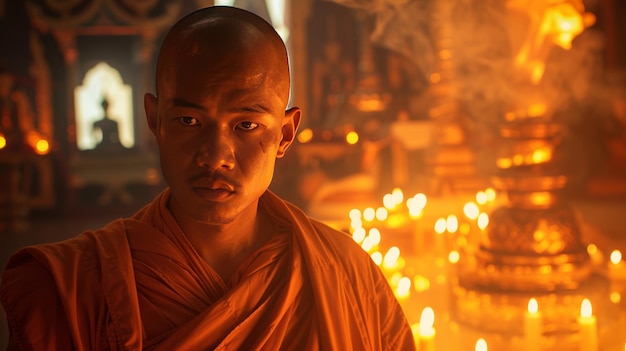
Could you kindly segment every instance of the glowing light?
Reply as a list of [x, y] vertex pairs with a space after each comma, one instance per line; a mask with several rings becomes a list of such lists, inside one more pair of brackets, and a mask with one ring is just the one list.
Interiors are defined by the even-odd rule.
[[314, 134], [312, 130], [309, 128], [304, 128], [298, 135], [297, 140], [301, 143], [306, 143], [310, 142], [313, 138]]
[[372, 237], [368, 236], [366, 237], [365, 237], [361, 244], [361, 247], [364, 251], [369, 252], [377, 245]]
[[477, 204], [473, 202], [469, 202], [464, 205], [463, 211], [466, 217], [472, 220], [476, 220], [477, 219], [480, 212], [479, 208]]
[[366, 236], [366, 232], [364, 228], [358, 228], [353, 232], [352, 237], [355, 242], [360, 244], [364, 240]]
[[598, 247], [594, 244], [589, 244], [587, 247], [587, 251], [589, 255], [594, 255], [598, 253]]
[[352, 145], [356, 144], [359, 140], [359, 134], [354, 131], [350, 131], [352, 132], [347, 133], [346, 138], [346, 142], [351, 145]]
[[475, 347], [475, 351], [488, 351], [488, 348], [486, 340], [482, 338], [479, 338], [476, 342]]
[[507, 169], [511, 167], [512, 165], [513, 164], [511, 159], [509, 158], [498, 158], [496, 162], [498, 167], [502, 169]]
[[486, 196], [487, 194], [487, 198], [488, 202], [492, 202], [495, 201], [496, 195], [496, 191], [492, 188], [487, 188], [485, 191]]
[[404, 195], [402, 190], [398, 188], [394, 188], [391, 193], [395, 204], [401, 204], [404, 200]]
[[7, 143], [6, 137], [4, 135], [0, 134], [0, 149], [2, 149], [6, 147]]
[[427, 306], [422, 310], [420, 318], [419, 327], [420, 335], [425, 336], [434, 334], [434, 328], [433, 328], [435, 317], [433, 308]]
[[460, 259], [460, 255], [458, 251], [453, 250], [453, 251], [450, 252], [448, 256], [448, 261], [453, 264], [454, 264], [458, 263]]
[[488, 199], [487, 194], [483, 191], [478, 191], [476, 194], [475, 199], [476, 197], [476, 202], [480, 205], [485, 205]]
[[362, 228], [363, 227], [363, 223], [361, 219], [359, 218], [351, 220], [351, 227], [354, 229]]
[[533, 103], [528, 107], [527, 112], [528, 116], [533, 117], [537, 117], [541, 116], [545, 114], [547, 110], [546, 104], [542, 103]]
[[41, 139], [37, 141], [35, 145], [35, 152], [40, 155], [44, 155], [48, 153], [49, 151], [49, 144], [47, 140]]
[[532, 156], [532, 160], [533, 164], [536, 164], [548, 162], [552, 157], [552, 153], [550, 148], [546, 147], [542, 148], [540, 148], [533, 151]]
[[621, 294], [618, 292], [612, 292], [610, 295], [610, 301], [615, 304], [616, 304], [620, 303], [621, 299]]
[[479, 228], [479, 229], [483, 230], [488, 226], [489, 222], [489, 217], [487, 213], [483, 212], [481, 212], [478, 216], [477, 220], [477, 224]]
[[610, 259], [611, 263], [615, 264], [619, 264], [620, 263], [622, 259], [622, 255], [621, 251], [617, 250], [613, 250], [610, 255]]
[[390, 210], [394, 209], [396, 207], [396, 203], [392, 194], [385, 194], [383, 197], [383, 203], [384, 207]]
[[363, 212], [363, 219], [366, 221], [373, 221], [375, 218], [376, 213], [375, 212], [374, 208], [370, 207], [367, 207]]
[[417, 206], [423, 208], [426, 206], [427, 202], [427, 197], [425, 194], [421, 193], [417, 193], [412, 197], [413, 201], [413, 206]]
[[421, 275], [418, 275], [414, 277], [413, 282], [414, 290], [417, 292], [422, 292], [428, 290], [430, 287], [430, 283], [429, 279]]
[[582, 300], [580, 312], [581, 317], [586, 318], [591, 317], [593, 313], [591, 303], [589, 299], [586, 298]]
[[351, 220], [360, 219], [361, 217], [361, 211], [357, 209], [351, 209], [349, 213], [349, 217]]
[[377, 251], [374, 251], [370, 256], [371, 258], [377, 266], [380, 266], [383, 261], [383, 256], [381, 252]]
[[384, 256], [383, 263], [383, 267], [390, 269], [396, 267], [398, 259], [400, 255], [400, 249], [396, 246], [392, 246], [387, 252]]
[[430, 78], [431, 83], [438, 83], [441, 79], [441, 77], [439, 73], [432, 73], [429, 78]]
[[447, 226], [447, 222], [445, 218], [438, 218], [436, 222], [434, 228], [435, 232], [438, 234], [443, 234], [446, 230]]
[[376, 228], [371, 228], [368, 232], [368, 237], [372, 238], [374, 245], [378, 245], [381, 241], [381, 236], [380, 231]]
[[457, 216], [452, 214], [448, 216], [446, 220], [446, 230], [450, 233], [455, 233], [458, 229], [459, 224]]
[[529, 300], [527, 309], [529, 313], [534, 314], [536, 314], [538, 311], [538, 303], [536, 299], [534, 298], [529, 299]]
[[402, 277], [398, 282], [398, 284], [396, 290], [396, 296], [399, 298], [405, 298], [409, 296], [410, 294], [411, 284], [411, 280], [407, 277]]
[[388, 217], [388, 212], [386, 208], [384, 207], [379, 207], [376, 211], [375, 216], [377, 220], [382, 221], [386, 220]]

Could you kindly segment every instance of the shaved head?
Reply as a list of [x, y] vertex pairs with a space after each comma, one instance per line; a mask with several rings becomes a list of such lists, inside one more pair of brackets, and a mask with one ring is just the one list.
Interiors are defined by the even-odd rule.
[[215, 6], [198, 10], [184, 17], [175, 24], [165, 38], [158, 57], [156, 82], [157, 94], [173, 79], [181, 79], [182, 68], [192, 68], [201, 65], [210, 65], [214, 68], [218, 78], [224, 79], [228, 77], [219, 77], [220, 73], [224, 75], [233, 74], [233, 67], [254, 65], [255, 61], [258, 65], [259, 75], [267, 75], [276, 89], [276, 93], [287, 102], [289, 95], [289, 68], [287, 52], [284, 43], [272, 26], [260, 17], [252, 13], [238, 8], [223, 6]]

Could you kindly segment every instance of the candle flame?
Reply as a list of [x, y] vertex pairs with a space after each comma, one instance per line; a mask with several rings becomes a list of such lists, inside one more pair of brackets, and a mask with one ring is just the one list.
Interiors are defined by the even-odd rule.
[[440, 218], [436, 221], [434, 229], [437, 234], [442, 234], [446, 231], [447, 225], [447, 223], [445, 218]]
[[491, 202], [495, 201], [496, 196], [496, 192], [495, 189], [491, 188], [488, 188], [485, 191], [486, 196], [487, 194], [487, 199], [490, 203]]
[[610, 259], [611, 263], [615, 264], [619, 264], [622, 259], [622, 254], [620, 250], [613, 250], [610, 255]]
[[455, 233], [458, 229], [459, 224], [458, 222], [458, 218], [454, 215], [452, 214], [448, 216], [446, 220], [446, 230], [450, 233]]
[[591, 303], [589, 299], [586, 298], [582, 300], [580, 314], [583, 317], [591, 317], [593, 313], [592, 312], [592, 307]]
[[355, 209], [351, 209], [349, 213], [349, 217], [352, 221], [353, 220], [361, 219], [361, 212], [359, 209], [353, 208]]
[[529, 298], [528, 306], [527, 308], [529, 313], [534, 314], [536, 314], [538, 311], [538, 303], [536, 299], [535, 298], [531, 298], [530, 300]]
[[360, 244], [365, 239], [366, 235], [365, 229], [363, 228], [358, 228], [353, 232], [352, 237], [354, 241]]
[[450, 252], [448, 256], [448, 259], [450, 263], [454, 264], [458, 263], [460, 259], [460, 255], [458, 251], [453, 250], [453, 251]]
[[394, 209], [396, 205], [393, 195], [388, 193], [383, 196], [383, 203], [384, 207], [390, 210]]
[[485, 339], [481, 338], [479, 338], [476, 342], [475, 347], [475, 351], [488, 351], [487, 343]]
[[488, 226], [489, 222], [489, 215], [488, 217], [487, 213], [481, 212], [478, 217], [477, 220], [477, 224], [479, 228], [479, 229], [483, 230]]
[[399, 204], [403, 202], [404, 200], [404, 196], [403, 191], [399, 188], [395, 188], [392, 190], [392, 194], [395, 204]]
[[407, 277], [403, 277], [398, 281], [398, 285], [396, 289], [396, 295], [400, 298], [405, 298], [409, 296], [411, 287], [411, 279]]
[[305, 128], [299, 133], [297, 138], [300, 143], [306, 143], [310, 142], [313, 138], [313, 132], [311, 129], [307, 128]]
[[430, 307], [427, 306], [422, 310], [420, 320], [420, 334], [425, 335], [431, 333], [431, 330], [434, 324], [434, 310]]
[[589, 244], [587, 247], [587, 251], [589, 255], [595, 255], [598, 251], [598, 247], [594, 244]]
[[374, 243], [374, 245], [378, 245], [381, 241], [381, 236], [380, 231], [376, 228], [371, 228], [368, 233], [368, 236], [371, 237]]
[[379, 207], [376, 211], [375, 216], [377, 220], [382, 221], [386, 220], [388, 217], [388, 212], [386, 208], [384, 207]]
[[464, 206], [463, 210], [466, 217], [472, 220], [476, 220], [480, 212], [479, 208], [477, 204], [473, 202], [469, 202], [464, 205]]
[[387, 252], [384, 257], [383, 262], [384, 267], [388, 268], [392, 268], [396, 266], [398, 259], [400, 255], [400, 249], [396, 246], [392, 246]]
[[383, 256], [382, 255], [378, 250], [370, 255], [371, 258], [377, 266], [380, 266], [383, 260]]
[[375, 212], [374, 208], [370, 207], [367, 207], [363, 212], [363, 219], [365, 219], [367, 221], [373, 221], [375, 217]]
[[359, 136], [357, 132], [353, 131], [350, 132], [346, 134], [346, 142], [351, 145], [353, 145], [357, 143], [359, 139]]
[[488, 198], [486, 193], [483, 191], [478, 191], [476, 194], [476, 201], [479, 205], [483, 205], [486, 204]]

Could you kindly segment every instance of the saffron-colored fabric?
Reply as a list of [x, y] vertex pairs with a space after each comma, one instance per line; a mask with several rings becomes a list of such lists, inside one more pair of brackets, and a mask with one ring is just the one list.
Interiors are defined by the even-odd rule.
[[228, 281], [224, 281], [195, 251], [166, 207], [169, 194], [167, 189], [150, 204], [128, 219], [119, 219], [96, 231], [89, 231], [67, 241], [24, 248], [12, 256], [3, 273], [0, 289], [0, 299], [7, 315], [10, 331], [9, 349], [26, 350], [295, 350], [414, 350], [415, 346], [409, 325], [383, 275], [365, 252], [347, 235], [309, 218], [301, 211], [268, 191], [261, 197], [260, 205], [275, 225], [276, 235], [243, 263]]

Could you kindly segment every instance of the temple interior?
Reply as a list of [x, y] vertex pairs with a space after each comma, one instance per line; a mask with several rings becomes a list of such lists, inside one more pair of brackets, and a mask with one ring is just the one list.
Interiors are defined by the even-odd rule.
[[[23, 246], [65, 239], [135, 212], [164, 189], [156, 145], [144, 120], [143, 93], [153, 92], [156, 53], [167, 29], [184, 14], [209, 5], [237, 6], [255, 12], [272, 23], [287, 45], [291, 61], [292, 83], [291, 105], [300, 106], [304, 113], [298, 136], [285, 158], [278, 160], [271, 190], [311, 215], [351, 235], [382, 269], [412, 324], [418, 350], [626, 350], [626, 256], [626, 230], [621, 220], [626, 216], [626, 2], [618, 0], [157, 0], [0, 0], [0, 263], [3, 268], [11, 253]], [[8, 338], [4, 317], [0, 326], [0, 347], [4, 348]]]

